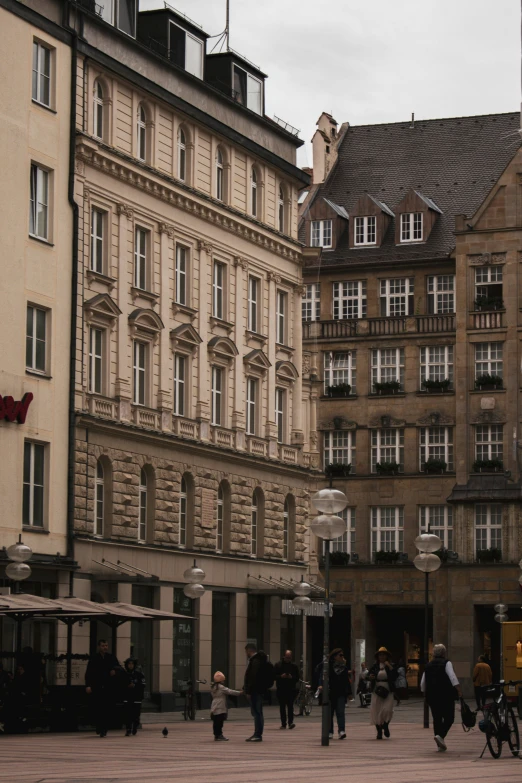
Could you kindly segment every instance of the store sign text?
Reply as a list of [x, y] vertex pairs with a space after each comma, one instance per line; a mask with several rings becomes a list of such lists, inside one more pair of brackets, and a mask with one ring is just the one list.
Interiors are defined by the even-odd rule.
[[25, 423], [29, 407], [33, 399], [33, 393], [26, 393], [23, 397], [21, 401], [15, 401], [13, 397], [9, 396], [0, 397], [0, 420], [4, 420], [11, 422], [16, 422], [21, 424]]

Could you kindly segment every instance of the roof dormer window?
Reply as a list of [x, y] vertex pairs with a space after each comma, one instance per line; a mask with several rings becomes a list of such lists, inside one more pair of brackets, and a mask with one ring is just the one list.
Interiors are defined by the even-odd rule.
[[355, 245], [361, 246], [362, 245], [376, 245], [376, 216], [366, 216], [364, 217], [355, 217]]
[[189, 73], [201, 79], [203, 78], [203, 70], [204, 42], [173, 22], [171, 21], [169, 26], [170, 32], [170, 59]]
[[332, 220], [315, 220], [311, 222], [311, 247], [322, 247], [327, 249], [332, 247]]
[[413, 212], [411, 213], [405, 213], [401, 214], [401, 229], [400, 240], [402, 243], [413, 242], [420, 242], [423, 238], [423, 214], [420, 212]]
[[262, 82], [237, 65], [233, 64], [233, 93], [235, 100], [248, 108], [258, 114], [262, 114]]

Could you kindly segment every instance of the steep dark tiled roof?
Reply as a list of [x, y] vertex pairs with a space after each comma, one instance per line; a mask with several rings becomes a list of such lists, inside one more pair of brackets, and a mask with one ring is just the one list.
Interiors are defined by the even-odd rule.
[[324, 197], [344, 207], [349, 214], [360, 197], [366, 193], [384, 202], [393, 211], [411, 188], [434, 201], [441, 210], [426, 244], [395, 246], [395, 225], [392, 219], [381, 248], [349, 250], [346, 231], [337, 250], [322, 252], [322, 265], [334, 264], [399, 262], [446, 257], [455, 245], [454, 228], [456, 214], [472, 215], [481, 204], [521, 144], [518, 132], [520, 125], [520, 113], [418, 121], [411, 127], [410, 122], [349, 127], [340, 146], [338, 161], [327, 182], [318, 188], [316, 199]]

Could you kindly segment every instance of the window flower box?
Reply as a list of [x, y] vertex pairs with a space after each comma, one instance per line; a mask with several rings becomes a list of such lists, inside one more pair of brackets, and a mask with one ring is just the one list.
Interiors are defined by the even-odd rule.
[[398, 473], [400, 468], [399, 464], [395, 462], [377, 462], [375, 468], [376, 466], [376, 472], [381, 475], [394, 475]]
[[475, 380], [475, 385], [476, 389], [486, 391], [503, 388], [503, 380], [500, 376], [492, 374], [487, 373], [477, 377]]
[[484, 473], [499, 472], [503, 471], [503, 461], [499, 459], [495, 458], [493, 459], [481, 460], [477, 460], [473, 463], [472, 468], [472, 472], [477, 473]]
[[351, 468], [351, 463], [331, 463], [326, 466], [325, 471], [325, 475], [329, 477], [346, 477], [350, 474]]
[[395, 550], [389, 551], [380, 550], [374, 553], [374, 560], [375, 564], [394, 564], [398, 562], [400, 558], [400, 553]]
[[424, 379], [421, 385], [426, 392], [444, 392], [449, 390], [451, 383], [450, 379], [436, 380]]
[[424, 464], [424, 473], [444, 473], [447, 468], [447, 464], [444, 460], [433, 458], [429, 458]]
[[341, 383], [343, 384], [331, 385], [326, 387], [326, 392], [328, 397], [334, 398], [338, 398], [349, 397], [351, 390], [351, 384]]
[[481, 563], [487, 563], [500, 562], [502, 558], [502, 554], [500, 549], [496, 548], [490, 548], [485, 550], [477, 550], [476, 554], [477, 560]]
[[399, 381], [395, 380], [396, 381], [375, 382], [374, 387], [375, 393], [383, 395], [394, 394], [401, 391], [401, 384]]
[[503, 299], [500, 297], [478, 297], [474, 303], [474, 307], [476, 311], [494, 311], [501, 310], [505, 309]]

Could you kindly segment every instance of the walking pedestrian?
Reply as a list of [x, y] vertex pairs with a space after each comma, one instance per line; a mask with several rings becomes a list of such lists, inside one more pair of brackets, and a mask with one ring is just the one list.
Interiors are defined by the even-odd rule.
[[369, 677], [371, 682], [372, 692], [370, 715], [370, 721], [377, 729], [377, 740], [382, 740], [383, 736], [390, 738], [389, 724], [392, 720], [394, 707], [394, 695], [396, 675], [396, 670], [391, 661], [390, 653], [385, 646], [379, 648], [375, 655], [376, 661], [370, 670]]
[[125, 670], [128, 680], [124, 701], [126, 717], [126, 732], [125, 736], [136, 735], [140, 724], [141, 711], [145, 688], [145, 677], [142, 671], [138, 667], [138, 661], [132, 657], [125, 660]]
[[92, 696], [92, 704], [97, 734], [102, 738], [106, 737], [114, 699], [114, 689], [111, 681], [116, 675], [116, 671], [121, 668], [116, 657], [108, 651], [108, 642], [104, 639], [100, 639], [98, 643], [97, 652], [90, 658], [85, 675], [86, 691], [88, 695]]
[[245, 647], [245, 651], [248, 658], [248, 663], [245, 673], [243, 690], [250, 704], [251, 712], [254, 719], [254, 734], [245, 741], [251, 742], [261, 742], [264, 728], [263, 703], [263, 696], [274, 683], [274, 668], [265, 652], [257, 649], [256, 644], [248, 643]]
[[298, 666], [293, 661], [292, 650], [286, 650], [282, 659], [274, 665], [274, 671], [278, 701], [279, 701], [281, 722], [281, 729], [286, 729], [287, 724], [289, 729], [295, 729], [294, 716], [294, 705], [297, 687], [300, 677]]
[[227, 696], [232, 695], [237, 696], [242, 695], [243, 691], [234, 690], [229, 688], [224, 685], [225, 679], [225, 675], [218, 670], [214, 675], [211, 687], [212, 700], [211, 707], [211, 716], [213, 724], [214, 741], [229, 741], [223, 734], [223, 725], [228, 716], [228, 711]]
[[406, 675], [406, 667], [403, 659], [401, 658], [398, 662], [396, 669], [397, 674], [395, 684], [395, 692], [394, 690], [396, 705], [400, 705], [401, 700], [406, 700], [409, 698], [408, 689], [408, 685]]
[[447, 748], [445, 739], [454, 721], [455, 713], [455, 703], [456, 697], [462, 698], [462, 691], [451, 662], [447, 658], [446, 647], [442, 644], [436, 644], [433, 648], [433, 659], [426, 665], [421, 682], [421, 690], [425, 695], [432, 714], [435, 741], [440, 751], [445, 752]]
[[357, 687], [357, 693], [359, 697], [360, 703], [359, 708], [366, 708], [368, 705], [367, 699], [367, 695], [370, 691], [369, 672], [365, 662], [362, 662]]
[[[339, 740], [346, 740], [345, 721], [345, 707], [347, 698], [351, 695], [350, 670], [343, 652], [342, 648], [336, 648], [329, 654], [329, 689], [330, 711], [330, 727], [329, 738], [333, 740], [334, 734], [334, 712], [337, 720], [338, 736]], [[322, 675], [320, 689], [322, 692]]]
[[484, 655], [480, 655], [473, 671], [473, 680], [476, 702], [477, 706], [477, 710], [481, 710], [484, 706], [486, 697], [485, 688], [491, 685], [493, 680], [491, 667], [488, 664]]

